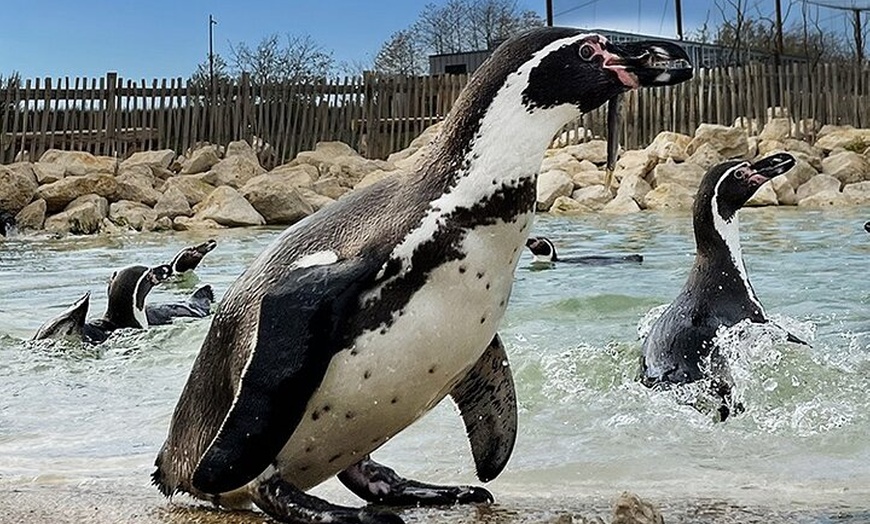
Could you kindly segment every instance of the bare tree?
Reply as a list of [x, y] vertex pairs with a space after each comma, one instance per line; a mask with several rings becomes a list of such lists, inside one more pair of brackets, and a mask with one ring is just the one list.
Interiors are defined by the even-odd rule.
[[[204, 61], [198, 64], [195, 72], [191, 75], [190, 80], [194, 84], [202, 86], [210, 86], [210, 70], [208, 56]], [[223, 82], [231, 78], [228, 66], [223, 57], [215, 52], [214, 57], [214, 69], [213, 67], [215, 82], [218, 83]]]
[[419, 40], [412, 30], [402, 30], [393, 34], [388, 42], [383, 44], [374, 61], [373, 67], [375, 71], [388, 74], [397, 74], [416, 75], [426, 73], [426, 54]]
[[331, 53], [325, 51], [309, 36], [286, 35], [282, 46], [279, 35], [275, 34], [265, 38], [253, 49], [243, 42], [231, 47], [232, 66], [236, 73], [248, 73], [254, 82], [263, 83], [289, 81], [308, 81], [322, 79], [328, 75], [334, 62]]

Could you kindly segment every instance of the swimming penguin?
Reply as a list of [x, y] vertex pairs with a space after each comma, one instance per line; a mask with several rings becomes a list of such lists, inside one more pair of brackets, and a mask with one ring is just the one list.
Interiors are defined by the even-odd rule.
[[[709, 170], [702, 180], [695, 199], [693, 214], [696, 256], [686, 284], [675, 300], [653, 324], [642, 346], [642, 382], [648, 386], [663, 386], [688, 383], [711, 377], [714, 395], [723, 399], [718, 410], [721, 421], [727, 418], [732, 408], [731, 383], [726, 363], [713, 343], [718, 328], [732, 326], [743, 320], [759, 323], [769, 322], [751, 285], [744, 266], [739, 239], [737, 212], [765, 182], [790, 170], [795, 164], [794, 157], [785, 153], [778, 153], [751, 164], [745, 161], [730, 161], [722, 163]], [[709, 369], [705, 370], [702, 363], [709, 357]], [[789, 333], [789, 341], [802, 342]]]
[[492, 501], [485, 488], [430, 485], [403, 478], [368, 455], [449, 395], [458, 403], [470, 440], [478, 475], [485, 482], [498, 475], [510, 457], [516, 432], [516, 403], [510, 366], [495, 331], [507, 305], [515, 268], [534, 217], [537, 174], [546, 149], [563, 125], [633, 87], [674, 84], [692, 77], [686, 54], [675, 44], [656, 42], [611, 43], [604, 37], [564, 28], [540, 28], [506, 41], [476, 72], [453, 105], [427, 155], [412, 174], [388, 178], [353, 193], [286, 229], [228, 289], [195, 361], [172, 418], [167, 438], [158, 455], [152, 480], [167, 497], [180, 491], [225, 507], [247, 507], [251, 502], [275, 519], [287, 522], [402, 522], [396, 514], [382, 510], [336, 506], [304, 492], [337, 474], [340, 481], [358, 496], [377, 505], [447, 504]]
[[214, 301], [214, 294], [211, 285], [200, 286], [186, 301], [152, 304], [147, 304], [145, 310], [147, 319], [149, 326], [170, 324], [176, 318], [182, 317], [199, 318], [203, 318], [209, 315], [211, 311], [211, 306]]
[[642, 255], [637, 254], [625, 255], [594, 255], [562, 258], [557, 255], [555, 245], [547, 237], [530, 237], [525, 244], [534, 256], [533, 263], [551, 263], [560, 262], [600, 266], [624, 263], [641, 263], [643, 259]]
[[215, 240], [211, 239], [203, 243], [194, 246], [186, 247], [177, 253], [169, 264], [174, 275], [181, 275], [187, 272], [194, 270], [206, 255], [214, 249], [217, 245]]
[[869, 233], [870, 233], [870, 222], [866, 222], [864, 225], [864, 229]]
[[146, 328], [148, 324], [145, 311], [145, 299], [152, 288], [167, 279], [171, 273], [171, 269], [167, 264], [150, 268], [143, 266], [131, 266], [114, 273], [108, 291], [108, 307], [103, 317], [85, 322], [89, 304], [89, 293], [87, 293], [64, 312], [43, 324], [34, 336], [32, 340], [55, 339], [83, 340], [88, 343], [97, 344], [106, 340], [113, 331], [123, 328]]
[[13, 236], [17, 231], [17, 224], [16, 219], [14, 215], [8, 212], [4, 211], [0, 211], [0, 236]]

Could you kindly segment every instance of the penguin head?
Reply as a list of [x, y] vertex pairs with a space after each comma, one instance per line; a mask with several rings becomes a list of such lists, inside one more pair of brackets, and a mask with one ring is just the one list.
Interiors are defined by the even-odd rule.
[[8, 212], [4, 211], [0, 211], [0, 236], [12, 236], [16, 232], [17, 226], [16, 220], [14, 215]]
[[700, 185], [695, 206], [711, 206], [720, 217], [727, 222], [731, 220], [737, 212], [765, 182], [790, 170], [795, 164], [795, 158], [787, 153], [778, 153], [753, 163], [746, 161], [730, 161], [719, 164], [710, 169], [703, 179]]
[[535, 262], [552, 262], [557, 260], [557, 256], [554, 244], [547, 237], [531, 237], [526, 240], [526, 245], [535, 257]]
[[[687, 53], [676, 44], [658, 41], [646, 41], [615, 44], [602, 35], [576, 33], [575, 37], [558, 40], [562, 44], [542, 57], [539, 64], [529, 72], [529, 84], [524, 93], [526, 106], [548, 108], [568, 104], [578, 107], [584, 113], [594, 109], [620, 94], [631, 89], [643, 87], [671, 85], [685, 81], [692, 77], [692, 70]], [[559, 28], [545, 28], [537, 31], [555, 31]]]
[[864, 225], [864, 229], [869, 233], [870, 233], [870, 222], [866, 222]]
[[208, 241], [194, 246], [186, 247], [177, 253], [170, 264], [171, 269], [175, 273], [181, 273], [195, 269], [204, 257], [207, 254], [215, 248], [217, 244], [215, 240], [209, 239]]
[[172, 268], [166, 264], [150, 268], [145, 266], [130, 266], [113, 274], [108, 289], [108, 306], [105, 318], [120, 328], [128, 327], [133, 328], [143, 328], [148, 326], [145, 311], [145, 299], [152, 288], [170, 277], [172, 273]]

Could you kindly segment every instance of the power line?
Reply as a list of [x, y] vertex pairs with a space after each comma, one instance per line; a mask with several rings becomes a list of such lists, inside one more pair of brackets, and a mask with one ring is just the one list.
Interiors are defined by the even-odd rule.
[[589, 0], [589, 1], [574, 7], [565, 10], [555, 14], [554, 16], [559, 16], [575, 11], [584, 7], [598, 3], [599, 0]]

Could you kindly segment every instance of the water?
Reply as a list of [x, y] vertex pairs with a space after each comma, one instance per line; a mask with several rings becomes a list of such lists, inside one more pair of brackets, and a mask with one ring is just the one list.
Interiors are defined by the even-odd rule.
[[[589, 216], [570, 220], [539, 216], [534, 233], [551, 237], [564, 256], [595, 253], [642, 253], [644, 264], [596, 267], [562, 265], [543, 271], [533, 267], [528, 252], [521, 259], [511, 302], [501, 328], [515, 374], [520, 405], [520, 430], [514, 455], [504, 474], [490, 485], [500, 504], [488, 509], [407, 510], [403, 515], [410, 521], [544, 522], [563, 514], [607, 514], [610, 501], [623, 490], [632, 490], [662, 507], [667, 522], [870, 522], [870, 291], [865, 267], [870, 257], [870, 237], [862, 229], [870, 208], [814, 211], [779, 208], [741, 211], [742, 242], [747, 268], [758, 295], [771, 317], [811, 342], [811, 347], [786, 344], [777, 330], [751, 330], [735, 343], [734, 371], [747, 412], [722, 424], [679, 402], [673, 393], [652, 392], [635, 382], [640, 351], [638, 327], [651, 310], [672, 300], [682, 285], [693, 258], [689, 215], [644, 213], [625, 217]], [[32, 517], [35, 508], [54, 519], [84, 499], [96, 505], [105, 500], [129, 509], [108, 519], [184, 522], [210, 513], [164, 502], [147, 483], [155, 455], [164, 438], [172, 410], [209, 322], [187, 322], [123, 335], [98, 348], [26, 342], [39, 325], [91, 289], [91, 316], [105, 309], [105, 288], [111, 271], [129, 264], [166, 262], [181, 247], [206, 240], [208, 234], [188, 232], [62, 239], [23, 238], [0, 240], [0, 501]], [[444, 403], [374, 454], [407, 476], [438, 482], [474, 482], [473, 463], [455, 407]], [[211, 283], [219, 296], [280, 230], [266, 228], [214, 231], [218, 245], [196, 272], [201, 283]], [[338, 502], [360, 504], [333, 480], [316, 490]], [[156, 288], [151, 300], [169, 299], [189, 293], [194, 281], [184, 288]], [[67, 509], [44, 509], [45, 500], [60, 498]]]

